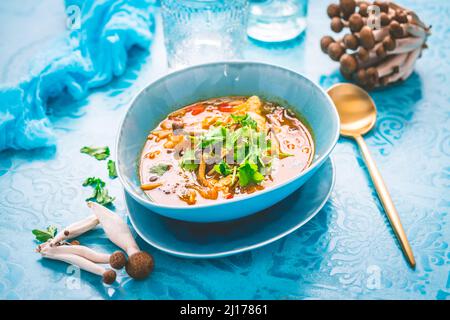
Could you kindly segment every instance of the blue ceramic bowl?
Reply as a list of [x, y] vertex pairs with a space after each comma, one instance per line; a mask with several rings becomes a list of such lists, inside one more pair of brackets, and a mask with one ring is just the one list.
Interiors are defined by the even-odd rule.
[[[309, 79], [295, 72], [273, 65], [249, 62], [221, 62], [195, 66], [169, 74], [152, 83], [140, 92], [133, 101], [120, 127], [116, 146], [118, 175], [125, 189], [134, 199], [154, 212], [175, 219], [193, 222], [215, 222], [236, 219], [255, 213], [271, 206], [287, 197], [305, 183], [325, 161], [334, 147], [339, 136], [339, 118], [331, 100], [323, 90]], [[293, 173], [293, 177], [284, 183], [238, 199], [232, 199], [214, 204], [187, 206], [158, 204], [147, 197], [140, 187], [138, 168], [140, 153], [149, 132], [155, 128], [169, 113], [194, 102], [204, 99], [229, 95], [258, 95], [270, 100], [283, 100], [304, 118], [312, 130], [315, 146], [315, 156], [311, 166], [306, 170], [297, 174]]]

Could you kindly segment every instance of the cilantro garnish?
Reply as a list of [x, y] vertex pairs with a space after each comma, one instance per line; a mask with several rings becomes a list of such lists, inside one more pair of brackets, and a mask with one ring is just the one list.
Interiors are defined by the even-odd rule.
[[223, 176], [227, 176], [233, 172], [233, 170], [223, 159], [220, 163], [215, 165], [214, 168], [215, 171]]
[[198, 165], [199, 164], [195, 162], [198, 162], [195, 155], [195, 150], [193, 149], [189, 149], [184, 152], [184, 153], [181, 160], [181, 167], [186, 170], [190, 171], [194, 171], [197, 169]]
[[239, 182], [240, 186], [244, 187], [250, 184], [255, 183], [253, 184], [258, 184], [264, 180], [264, 175], [262, 175], [259, 171], [258, 165], [255, 164], [249, 161], [245, 162], [239, 166]]
[[32, 234], [35, 235], [37, 241], [43, 242], [47, 242], [49, 240], [54, 238], [57, 232], [57, 228], [54, 226], [49, 226], [45, 229], [47, 230], [42, 230], [36, 229], [32, 230]]
[[201, 141], [201, 147], [204, 148], [214, 145], [218, 143], [223, 143], [227, 135], [228, 131], [228, 129], [224, 127], [213, 127], [213, 128], [209, 130], [206, 134], [202, 136]]
[[[269, 174], [273, 157], [271, 150], [272, 144], [271, 140], [265, 131], [258, 131], [257, 123], [248, 113], [241, 115], [231, 114], [232, 125], [222, 126], [212, 126], [204, 134], [199, 137], [191, 137], [194, 147], [193, 149], [186, 150], [181, 159], [181, 167], [186, 170], [194, 171], [198, 169], [199, 163], [198, 155], [202, 154], [209, 159], [221, 159], [221, 161], [215, 164], [213, 168], [216, 173], [223, 177], [231, 175], [231, 185], [233, 185], [238, 178], [240, 187], [244, 187], [254, 184], [259, 184], [264, 181], [266, 175]], [[292, 155], [283, 153], [280, 157], [286, 157]], [[231, 164], [227, 155], [233, 155]]]
[[169, 170], [171, 166], [169, 164], [165, 164], [161, 163], [151, 167], [149, 171], [151, 172], [149, 173], [157, 174], [155, 175], [161, 176], [167, 171]]
[[231, 116], [234, 121], [234, 122], [239, 124], [243, 127], [249, 127], [256, 130], [257, 128], [257, 123], [250, 115], [246, 113], [245, 115], [235, 115], [231, 114]]
[[110, 150], [109, 147], [105, 146], [106, 147], [89, 147], [85, 146], [80, 149], [81, 154], [82, 153], [84, 153], [96, 158], [98, 160], [104, 160], [108, 158], [110, 154]]
[[108, 160], [107, 166], [109, 178], [113, 179], [117, 178], [117, 172], [116, 168], [115, 161], [111, 160]]
[[105, 187], [105, 182], [103, 181], [99, 178], [93, 177], [89, 177], [83, 182], [83, 186], [90, 186], [94, 188], [94, 191], [91, 197], [87, 198], [86, 201], [95, 201], [100, 204], [106, 206], [112, 204], [112, 202], [116, 199], [113, 197], [109, 196], [108, 191]]

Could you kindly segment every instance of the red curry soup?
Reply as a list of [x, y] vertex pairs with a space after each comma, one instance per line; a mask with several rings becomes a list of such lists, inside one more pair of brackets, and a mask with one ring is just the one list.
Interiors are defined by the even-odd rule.
[[170, 114], [149, 134], [141, 155], [139, 169], [141, 188], [154, 202], [170, 205], [184, 205], [209, 204], [245, 196], [287, 181], [310, 166], [314, 153], [313, 139], [308, 129], [292, 111], [276, 103], [264, 100], [256, 96], [247, 97], [239, 96], [227, 96], [198, 102], [180, 109]]

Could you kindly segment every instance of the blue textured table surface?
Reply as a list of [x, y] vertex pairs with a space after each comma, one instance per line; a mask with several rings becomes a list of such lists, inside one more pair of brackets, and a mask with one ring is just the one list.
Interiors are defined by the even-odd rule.
[[[34, 251], [35, 245], [31, 230], [53, 224], [62, 227], [86, 215], [85, 199], [90, 191], [81, 187], [82, 180], [94, 174], [105, 173], [105, 162], [98, 162], [78, 152], [83, 145], [108, 145], [113, 148], [118, 125], [131, 99], [143, 86], [165, 73], [165, 58], [160, 20], [151, 53], [136, 52], [125, 75], [111, 84], [92, 93], [88, 99], [77, 102], [56, 101], [49, 110], [59, 137], [57, 147], [24, 152], [10, 151], [0, 153], [0, 298], [47, 299], [228, 299], [261, 299], [265, 298], [284, 299], [331, 298], [446, 299], [450, 297], [449, 247], [450, 235], [450, 97], [448, 86], [450, 67], [449, 27], [450, 2], [440, 0], [414, 1], [398, 1], [415, 10], [423, 20], [433, 26], [428, 48], [416, 65], [416, 72], [403, 84], [372, 93], [379, 111], [378, 125], [367, 137], [367, 141], [390, 190], [417, 259], [417, 268], [413, 271], [407, 266], [369, 180], [356, 146], [350, 141], [341, 138], [332, 155], [337, 169], [337, 180], [332, 196], [325, 207], [313, 220], [296, 232], [272, 244], [254, 251], [216, 260], [192, 260], [176, 258], [160, 252], [138, 240], [139, 244], [154, 255], [156, 265], [153, 275], [143, 282], [136, 282], [122, 275], [113, 287], [104, 287], [98, 277], [82, 272], [80, 282], [65, 264], [41, 259]], [[14, 82], [27, 72], [27, 61], [50, 41], [64, 32], [64, 9], [62, 1], [11, 1], [0, 3], [0, 83]], [[275, 63], [302, 72], [326, 87], [339, 80], [335, 65], [320, 51], [318, 43], [321, 36], [330, 32], [325, 11], [327, 1], [311, 1], [307, 32], [303, 40], [287, 45], [265, 48], [249, 42], [245, 59]], [[115, 250], [99, 229], [80, 238], [81, 242], [102, 250]], [[116, 196], [116, 212], [125, 216], [123, 194], [119, 181], [109, 182], [111, 193]]]

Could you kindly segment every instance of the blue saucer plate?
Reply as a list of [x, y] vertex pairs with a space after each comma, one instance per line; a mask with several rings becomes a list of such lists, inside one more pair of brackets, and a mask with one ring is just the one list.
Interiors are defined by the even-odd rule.
[[[125, 191], [125, 198], [130, 220], [137, 233], [149, 244], [161, 250], [173, 255], [190, 258], [215, 258], [239, 253], [257, 248], [275, 241], [295, 231], [311, 219], [322, 209], [329, 197], [334, 184], [335, 176], [335, 170], [332, 162], [329, 158], [318, 171], [301, 188], [285, 199], [273, 206], [256, 214], [236, 220], [214, 223], [194, 223], [171, 219], [153, 212], [137, 202]], [[211, 214], [215, 214], [212, 208]]]

